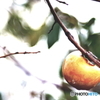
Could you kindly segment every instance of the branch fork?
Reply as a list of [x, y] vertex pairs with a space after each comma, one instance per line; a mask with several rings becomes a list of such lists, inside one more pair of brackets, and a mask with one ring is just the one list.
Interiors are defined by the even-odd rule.
[[[70, 41], [71, 42], [72, 42], [75, 47], [81, 52], [82, 52], [82, 56], [83, 55], [89, 60], [95, 64], [99, 67], [100, 67], [100, 62], [98, 58], [92, 53], [91, 52], [86, 50], [82, 47], [75, 41], [73, 36], [71, 34], [67, 29], [66, 27], [61, 21], [54, 10], [50, 2], [50, 0], [46, 0], [47, 3], [49, 7], [54, 18], [57, 24], [58, 23], [60, 25], [64, 32], [66, 36], [67, 36]], [[61, 2], [59, 3], [64, 3], [62, 2]], [[60, 0], [56, 0], [58, 1]]]

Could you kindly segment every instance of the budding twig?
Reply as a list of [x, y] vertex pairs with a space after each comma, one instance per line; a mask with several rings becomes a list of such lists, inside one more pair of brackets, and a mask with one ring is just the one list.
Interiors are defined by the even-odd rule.
[[15, 64], [21, 69], [28, 75], [31, 75], [31, 73], [27, 70], [17, 61], [13, 55], [18, 54], [35, 54], [40, 53], [40, 51], [34, 52], [25, 52], [27, 51], [23, 52], [21, 52], [9, 53], [11, 52], [7, 50], [6, 47], [1, 47], [4, 51], [5, 55], [4, 56], [0, 56], [0, 58], [4, 58], [9, 56], [12, 60], [12, 62], [13, 60]]
[[[15, 65], [25, 72], [26, 75], [30, 76], [32, 74], [30, 72], [21, 65], [13, 55], [14, 54], [16, 53], [10, 53], [10, 51], [5, 48], [7, 47], [2, 47], [4, 48], [0, 47], [4, 50], [4, 53], [6, 53], [5, 57], [9, 56], [11, 59], [15, 64]], [[4, 56], [0, 56], [3, 58], [4, 58]]]
[[83, 48], [75, 41], [73, 36], [71, 34], [67, 29], [66, 27], [61, 21], [54, 10], [49, 0], [46, 0], [47, 3], [50, 9], [52, 14], [53, 14], [55, 21], [60, 25], [63, 30], [65, 34], [68, 38], [74, 45], [77, 49], [81, 51], [84, 56], [85, 54], [85, 57], [89, 59], [89, 60], [93, 62], [98, 66], [100, 67], [100, 62], [98, 58], [94, 57], [94, 55], [88, 51], [87, 51]]
[[35, 54], [40, 53], [40, 51], [34, 52], [28, 52], [24, 51], [26, 52], [19, 52], [9, 53], [3, 56], [0, 56], [0, 58], [4, 58], [12, 55], [19, 54]]

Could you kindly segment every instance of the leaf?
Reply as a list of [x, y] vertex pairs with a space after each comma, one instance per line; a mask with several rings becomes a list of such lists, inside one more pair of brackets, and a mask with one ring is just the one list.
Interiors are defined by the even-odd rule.
[[63, 22], [66, 26], [68, 28], [78, 28], [78, 20], [73, 16], [66, 13], [63, 13], [62, 10], [61, 12], [59, 8], [55, 8], [55, 10], [57, 13], [59, 17]]
[[65, 93], [65, 95], [67, 99], [68, 100], [78, 100], [76, 96], [71, 97], [70, 94], [70, 92], [66, 92], [68, 93]]
[[93, 51], [93, 55], [94, 54], [98, 57], [100, 58], [100, 33], [96, 33], [98, 34], [94, 34], [90, 35], [88, 39], [89, 43], [89, 49], [92, 53]]
[[46, 94], [45, 96], [46, 100], [55, 100], [50, 94]]
[[63, 93], [60, 97], [59, 100], [78, 100], [76, 96], [71, 97], [70, 94], [70, 92], [65, 92], [67, 93]]
[[80, 44], [83, 48], [88, 50], [88, 43], [87, 38], [84, 36], [85, 35], [80, 32], [78, 35], [80, 43]]
[[66, 16], [66, 20], [64, 20], [65, 22], [65, 26], [66, 24], [67, 28], [72, 28], [76, 27], [77, 29], [78, 25], [78, 22], [76, 18], [72, 16], [67, 17], [69, 16], [67, 14]]
[[40, 28], [40, 29], [35, 31], [31, 34], [26, 37], [26, 41], [31, 45], [29, 46], [34, 46], [39, 40], [42, 35], [47, 33], [48, 28], [47, 27], [45, 24], [45, 22]]
[[63, 79], [62, 68], [62, 66], [61, 66], [59, 71], [59, 75], [61, 79]]
[[63, 84], [61, 84], [63, 92], [67, 93], [65, 92], [71, 92], [71, 89], [69, 88], [69, 84], [68, 84], [64, 82], [61, 83]]
[[0, 95], [0, 100], [4, 100], [2, 98], [1, 92]]
[[88, 29], [95, 23], [95, 18], [91, 18], [88, 22], [84, 23], [81, 23], [83, 28]]
[[94, 34], [91, 28], [91, 27], [94, 23], [95, 22], [95, 18], [91, 18], [88, 22], [84, 23], [79, 23], [83, 26], [80, 28], [84, 28], [87, 32], [86, 36], [87, 35], [86, 37], [83, 32], [82, 34], [80, 30], [79, 33], [80, 34], [78, 34], [81, 46], [86, 49], [88, 50], [89, 48], [89, 43], [88, 38], [92, 35]]
[[39, 2], [41, 0], [26, 0], [28, 1], [21, 6], [23, 6], [29, 10], [31, 10], [32, 6], [34, 6], [34, 4]]
[[59, 36], [60, 26], [56, 23], [53, 28], [51, 32], [47, 35], [47, 39], [48, 47], [49, 49], [57, 40], [58, 42]]
[[28, 35], [32, 32], [35, 30], [32, 30], [25, 22], [23, 25], [23, 21], [22, 18], [20, 18], [13, 10], [11, 14], [10, 12], [10, 17], [8, 21], [8, 23], [6, 27], [6, 31], [10, 32], [12, 34], [18, 38], [23, 38]]
[[39, 30], [34, 30], [29, 27], [23, 20], [23, 19], [18, 16], [15, 12], [11, 12], [13, 13], [10, 13], [10, 18], [6, 27], [6, 31], [7, 31], [16, 37], [20, 39], [22, 39], [27, 42], [28, 42], [30, 46], [34, 46], [38, 41], [41, 36], [46, 33], [47, 29], [48, 29], [46, 25], [45, 24], [44, 22], [43, 24], [40, 28]]
[[24, 7], [30, 10], [32, 7], [30, 4], [30, 2], [26, 2], [28, 3], [23, 4]]

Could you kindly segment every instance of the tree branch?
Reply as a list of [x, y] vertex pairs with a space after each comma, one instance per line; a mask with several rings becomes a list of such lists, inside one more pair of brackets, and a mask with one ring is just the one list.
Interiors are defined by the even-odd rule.
[[100, 2], [100, 0], [91, 0], [94, 1]]
[[4, 58], [12, 55], [19, 54], [35, 54], [40, 53], [40, 51], [34, 52], [28, 52], [24, 51], [26, 52], [20, 52], [10, 53], [3, 56], [0, 56], [0, 58]]
[[11, 53], [4, 47], [2, 48], [1, 46], [1, 48], [5, 51], [3, 52], [7, 54], [5, 56], [1, 56], [1, 58], [3, 58], [9, 56], [11, 59], [15, 64], [15, 65], [25, 72], [26, 75], [30, 76], [32, 74], [30, 72], [21, 65], [13, 55], [14, 54], [16, 53]]
[[50, 9], [52, 14], [53, 14], [55, 21], [60, 25], [63, 30], [65, 34], [68, 38], [74, 45], [79, 51], [81, 51], [84, 56], [94, 63], [99, 67], [100, 67], [100, 62], [98, 58], [94, 56], [96, 55], [93, 54], [89, 51], [87, 51], [83, 48], [75, 41], [73, 36], [71, 34], [67, 29], [66, 27], [61, 21], [54, 10], [49, 0], [46, 0], [47, 3]]
[[[16, 52], [12, 53], [8, 52], [9, 53], [3, 56], [0, 56], [0, 58], [4, 58], [12, 55], [19, 54], [35, 54], [40, 53], [40, 51], [34, 52], [28, 52], [24, 51], [26, 52]], [[2, 48], [4, 51], [5, 48], [6, 47]]]

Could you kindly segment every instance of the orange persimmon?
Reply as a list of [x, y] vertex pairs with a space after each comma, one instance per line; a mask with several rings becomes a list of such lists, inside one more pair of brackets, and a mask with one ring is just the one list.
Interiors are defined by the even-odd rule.
[[89, 60], [82, 56], [82, 53], [79, 51], [75, 51], [71, 53], [65, 58], [65, 59], [62, 66], [62, 72], [65, 79], [69, 84], [77, 89], [82, 90], [88, 90], [92, 88], [97, 85], [100, 81], [100, 68], [98, 66], [91, 64], [91, 62]]

